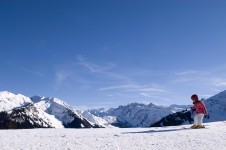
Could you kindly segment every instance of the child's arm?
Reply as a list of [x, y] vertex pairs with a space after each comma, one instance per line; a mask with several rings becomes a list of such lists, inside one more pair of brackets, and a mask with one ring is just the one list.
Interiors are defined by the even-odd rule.
[[202, 102], [201, 102], [204, 112], [204, 114], [208, 114], [207, 111], [207, 110], [204, 103]]

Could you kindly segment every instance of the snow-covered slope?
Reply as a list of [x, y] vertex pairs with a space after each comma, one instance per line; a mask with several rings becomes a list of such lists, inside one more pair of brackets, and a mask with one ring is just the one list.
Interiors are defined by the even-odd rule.
[[105, 108], [101, 108], [99, 109], [93, 109], [87, 110], [83, 112], [82, 113], [82, 114], [88, 121], [93, 123], [94, 124], [98, 125], [102, 127], [114, 127], [114, 123], [117, 123], [117, 117], [115, 116], [111, 116], [111, 114], [107, 113], [112, 109], [108, 110], [103, 109]]
[[76, 129], [78, 130], [70, 129], [44, 129], [20, 130], [2, 130], [0, 138], [0, 150], [19, 150], [23, 149], [36, 150], [226, 150], [226, 127], [225, 123], [219, 122], [214, 123], [205, 123], [206, 129], [182, 129], [182, 127], [189, 127], [187, 126], [182, 126], [150, 128], [112, 128], [90, 129]]
[[15, 95], [15, 94], [9, 92], [3, 91], [4, 92], [0, 92], [0, 114], [1, 118], [0, 123], [0, 128], [6, 128], [4, 129], [11, 128], [59, 128], [63, 128], [62, 123], [57, 120], [52, 116], [51, 116], [40, 109], [36, 108], [30, 98], [20, 94]]
[[218, 121], [222, 120], [226, 120], [226, 90], [224, 91], [223, 91], [216, 95], [211, 97], [204, 101], [204, 102], [206, 106], [210, 117], [205, 120], [207, 122]]
[[92, 114], [88, 111], [84, 111], [83, 113], [82, 111], [82, 116], [87, 119], [87, 120], [93, 124], [93, 126], [108, 127], [115, 127], [113, 126], [108, 122], [107, 118], [103, 117], [104, 118], [98, 117]]
[[[94, 115], [99, 117], [103, 117], [109, 115], [108, 112], [108, 111], [112, 110], [110, 109], [106, 110], [105, 108], [101, 108], [97, 109], [92, 109], [88, 110], [90, 113]], [[113, 109], [113, 108], [112, 107], [112, 109]]]
[[54, 117], [62, 122], [65, 127], [74, 128], [81, 128], [86, 127], [84, 128], [93, 127], [83, 116], [76, 111], [70, 106], [63, 101], [59, 99], [52, 97], [45, 97], [35, 96], [31, 98], [35, 103], [34, 105], [38, 108], [42, 109], [44, 111], [49, 114], [54, 116]]
[[16, 107], [18, 108], [13, 109], [9, 112], [0, 112], [1, 119], [0, 128], [3, 129], [19, 129], [38, 128], [63, 128], [63, 126], [61, 122], [57, 120], [53, 117], [42, 111], [43, 110], [38, 109], [31, 104], [26, 106], [20, 107]]
[[23, 95], [19, 94], [16, 95], [12, 93], [5, 91], [0, 91], [0, 112], [3, 111], [8, 111], [14, 108], [24, 106], [28, 104], [33, 103], [30, 98], [27, 97]]

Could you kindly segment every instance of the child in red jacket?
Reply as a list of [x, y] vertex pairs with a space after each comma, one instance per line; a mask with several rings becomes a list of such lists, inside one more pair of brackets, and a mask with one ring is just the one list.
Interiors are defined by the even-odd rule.
[[194, 106], [191, 109], [196, 111], [194, 118], [194, 125], [190, 128], [195, 128], [193, 129], [200, 128], [206, 128], [202, 125], [203, 121], [204, 115], [207, 115], [207, 110], [204, 103], [202, 101], [198, 100], [198, 96], [195, 94], [194, 93], [191, 97], [191, 98], [193, 101]]

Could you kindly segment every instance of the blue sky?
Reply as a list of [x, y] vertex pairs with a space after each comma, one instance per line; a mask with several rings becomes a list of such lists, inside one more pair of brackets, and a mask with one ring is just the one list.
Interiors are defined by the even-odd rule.
[[226, 2], [222, 0], [183, 0], [148, 0], [131, 1], [107, 0], [94, 0], [36, 1], [7, 1], [1, 0], [0, 5], [0, 65], [1, 69], [0, 76], [0, 90], [23, 94], [28, 96], [39, 95], [48, 97], [53, 96], [61, 99], [74, 106], [81, 108], [106, 107], [115, 107], [121, 104], [127, 104], [133, 102], [152, 103], [161, 105], [180, 104], [191, 104], [190, 97], [194, 92], [204, 99], [226, 89]]

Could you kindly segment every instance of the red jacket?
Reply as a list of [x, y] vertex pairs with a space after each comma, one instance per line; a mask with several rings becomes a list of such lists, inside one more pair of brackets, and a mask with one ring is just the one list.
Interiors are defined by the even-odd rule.
[[198, 102], [194, 104], [194, 108], [196, 109], [196, 114], [207, 114], [207, 110], [204, 103], [201, 101]]

